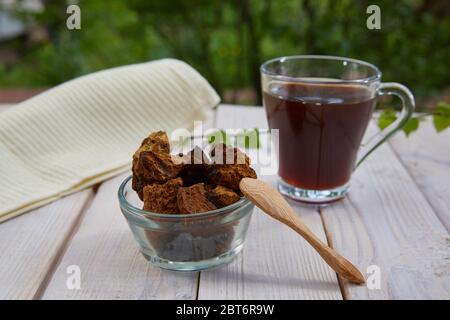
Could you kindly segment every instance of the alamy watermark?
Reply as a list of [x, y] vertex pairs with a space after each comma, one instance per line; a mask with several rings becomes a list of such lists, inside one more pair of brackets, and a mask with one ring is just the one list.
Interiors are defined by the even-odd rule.
[[381, 10], [379, 6], [377, 5], [371, 5], [367, 7], [366, 12], [366, 13], [371, 15], [366, 19], [366, 25], [369, 30], [375, 30], [373, 29], [380, 30], [381, 28]]
[[66, 272], [68, 275], [66, 281], [66, 285], [67, 289], [72, 290], [80, 290], [81, 288], [81, 268], [77, 265], [70, 265], [66, 268]]
[[[75, 4], [71, 4], [66, 8], [66, 13], [69, 15], [66, 20], [66, 25], [68, 30], [81, 30], [81, 9], [79, 5]], [[366, 14], [370, 14], [369, 15], [366, 21], [366, 25], [367, 29], [372, 30], [381, 30], [381, 8], [377, 5], [369, 5], [366, 10]]]
[[[217, 163], [232, 164], [244, 164], [246, 160], [244, 154], [239, 154], [235, 157], [234, 152], [220, 152], [216, 154], [213, 149], [218, 144], [223, 143], [229, 146], [237, 148], [250, 156], [251, 160], [251, 165], [257, 167], [260, 175], [273, 175], [277, 173], [277, 161], [279, 134], [279, 129], [266, 130], [256, 129], [227, 129], [209, 128], [205, 129], [203, 121], [194, 121], [193, 125], [194, 129], [192, 132], [184, 128], [178, 128], [168, 133], [172, 148], [171, 152], [174, 154], [187, 153], [192, 150], [197, 146], [201, 147], [196, 151], [201, 152], [202, 148], [211, 153], [215, 153], [214, 158]], [[202, 161], [201, 153], [194, 156], [194, 161]]]
[[379, 266], [377, 265], [371, 265], [367, 267], [366, 272], [368, 275], [366, 282], [366, 285], [369, 290], [380, 290], [381, 288], [381, 270]]
[[67, 7], [66, 12], [69, 15], [66, 20], [66, 25], [68, 30], [80, 30], [81, 28], [81, 10], [79, 6], [75, 4], [72, 4]]

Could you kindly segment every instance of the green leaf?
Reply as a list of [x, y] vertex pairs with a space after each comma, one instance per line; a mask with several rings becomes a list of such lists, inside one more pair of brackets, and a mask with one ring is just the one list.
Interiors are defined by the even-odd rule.
[[450, 116], [450, 103], [449, 103], [442, 101], [438, 103], [437, 107], [436, 112], [439, 113], [446, 115], [446, 116]]
[[209, 135], [208, 136], [208, 143], [211, 144], [222, 143], [226, 144], [230, 144], [230, 140], [228, 136], [225, 131], [226, 130], [220, 130], [218, 131], [213, 133]]
[[440, 132], [444, 130], [450, 126], [450, 104], [445, 102], [440, 102], [437, 107], [436, 111], [434, 115], [433, 120], [434, 125], [437, 132]]
[[417, 130], [419, 126], [419, 119], [417, 118], [412, 118], [408, 120], [408, 121], [403, 128], [404, 133], [405, 131], [406, 136], [409, 136], [409, 134]]
[[434, 117], [433, 121], [435, 128], [437, 132], [440, 132], [444, 130], [450, 126], [450, 118], [441, 116], [436, 114]]
[[259, 149], [260, 147], [260, 136], [258, 128], [255, 128], [251, 129], [247, 129], [243, 131], [244, 132], [236, 136], [237, 141], [237, 145], [238, 145], [247, 149]]
[[395, 110], [391, 109], [387, 109], [383, 110], [378, 120], [378, 126], [381, 130], [387, 127], [396, 120], [397, 116]]

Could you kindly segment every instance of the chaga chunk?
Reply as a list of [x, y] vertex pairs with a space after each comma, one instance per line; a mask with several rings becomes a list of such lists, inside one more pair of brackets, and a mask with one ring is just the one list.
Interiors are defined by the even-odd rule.
[[253, 178], [257, 178], [256, 172], [249, 166], [245, 164], [237, 164], [233, 165], [229, 164], [214, 164], [208, 168], [208, 176], [209, 182], [215, 185], [221, 185], [230, 188], [236, 192], [240, 192], [239, 185], [241, 179], [246, 177]]
[[170, 154], [170, 147], [169, 140], [166, 133], [162, 131], [158, 131], [152, 133], [146, 138], [142, 141], [141, 145], [137, 151], [133, 154], [132, 169], [133, 176], [132, 181], [132, 187], [138, 194], [141, 200], [143, 200], [143, 196], [142, 192], [144, 186], [155, 183], [155, 180], [148, 178], [144, 177], [144, 168], [141, 161], [141, 154], [145, 152], [152, 152], [160, 154]]
[[208, 167], [207, 173], [209, 182], [214, 185], [221, 185], [229, 188], [237, 192], [240, 192], [239, 187], [240, 180], [245, 177], [255, 178], [257, 177], [255, 171], [250, 166], [250, 158], [238, 149], [224, 144], [215, 144], [210, 153], [214, 163]]
[[133, 166], [133, 175], [132, 188], [137, 191], [140, 198], [143, 199], [142, 190], [146, 185], [157, 183], [161, 184], [167, 181], [178, 177], [183, 167], [183, 163], [174, 163], [170, 154], [150, 151], [144, 151], [139, 154], [139, 158], [135, 166]]
[[219, 164], [241, 164], [250, 165], [250, 158], [244, 153], [237, 148], [221, 143], [218, 143], [213, 146], [210, 152], [210, 155], [214, 163]]
[[153, 184], [143, 187], [143, 195], [144, 203], [143, 210], [149, 211], [157, 213], [176, 214], [178, 213], [177, 199], [177, 195], [179, 190], [182, 186], [183, 182], [181, 178], [177, 178], [168, 181], [163, 184]]
[[219, 208], [221, 208], [227, 206], [236, 202], [240, 199], [240, 196], [232, 190], [226, 187], [218, 185], [218, 186], [208, 192], [208, 198]]
[[[147, 190], [159, 190], [157, 185], [163, 185], [180, 176], [184, 188], [176, 201], [180, 205], [179, 212], [189, 213], [206, 211], [225, 206], [238, 201], [240, 192], [239, 187], [240, 180], [245, 177], [256, 178], [256, 173], [250, 166], [250, 158], [237, 148], [221, 143], [214, 145], [210, 153], [211, 159], [197, 146], [187, 154], [171, 155], [168, 135], [162, 131], [151, 133], [143, 142], [133, 156], [132, 174], [133, 172], [132, 188], [136, 190], [141, 200], [145, 200], [144, 188], [150, 186]], [[194, 188], [189, 189], [190, 185]]]
[[165, 153], [170, 153], [170, 145], [169, 140], [167, 134], [163, 131], [158, 131], [152, 133], [146, 138], [142, 141], [140, 148], [136, 151], [135, 156], [141, 152], [144, 151], [151, 151]]
[[140, 154], [139, 158], [138, 171], [140, 176], [144, 179], [149, 181], [153, 181], [161, 183], [165, 182], [178, 176], [183, 168], [183, 163], [174, 163], [172, 156], [169, 154], [150, 151], [145, 151]]
[[133, 158], [133, 170], [138, 166], [139, 157], [142, 152], [151, 151], [161, 153], [170, 154], [170, 146], [168, 138], [166, 133], [162, 131], [158, 131], [153, 133], [152, 133], [146, 138], [142, 141], [141, 145], [138, 150], [134, 153]]
[[205, 181], [208, 167], [211, 161], [210, 160], [203, 151], [202, 149], [196, 146], [195, 148], [185, 155], [183, 156], [183, 160], [184, 166], [182, 171], [181, 176], [184, 182], [185, 186], [190, 186], [195, 184], [200, 183]]
[[213, 210], [218, 208], [207, 198], [207, 192], [203, 183], [199, 183], [191, 186], [179, 188], [177, 196], [177, 201], [180, 214], [187, 214], [203, 212]]
[[136, 191], [140, 199], [143, 200], [143, 190], [144, 186], [154, 183], [153, 181], [147, 181], [143, 179], [138, 175], [136, 175], [133, 171], [132, 184], [132, 189]]

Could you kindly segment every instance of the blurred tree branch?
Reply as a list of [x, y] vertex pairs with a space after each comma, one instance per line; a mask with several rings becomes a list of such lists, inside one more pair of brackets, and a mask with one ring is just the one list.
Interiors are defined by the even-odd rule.
[[262, 98], [260, 86], [260, 77], [259, 68], [262, 61], [261, 60], [260, 35], [256, 27], [254, 19], [252, 15], [250, 4], [249, 0], [236, 0], [235, 4], [240, 12], [241, 21], [243, 26], [245, 26], [245, 30], [247, 31], [248, 39], [247, 47], [245, 51], [247, 56], [246, 56], [248, 63], [248, 71], [250, 76], [252, 87], [255, 91], [257, 95], [257, 103], [261, 105]]

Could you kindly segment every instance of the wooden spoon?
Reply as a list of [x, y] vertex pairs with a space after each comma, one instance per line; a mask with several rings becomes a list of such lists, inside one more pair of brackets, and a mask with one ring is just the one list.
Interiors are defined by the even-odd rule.
[[335, 270], [339, 275], [353, 283], [361, 284], [365, 283], [364, 275], [351, 263], [331, 248], [322, 242], [306, 225], [289, 205], [280, 193], [266, 183], [257, 179], [247, 178], [243, 178], [240, 183], [240, 189], [245, 196], [264, 212], [288, 226], [299, 234], [315, 249], [331, 268]]

